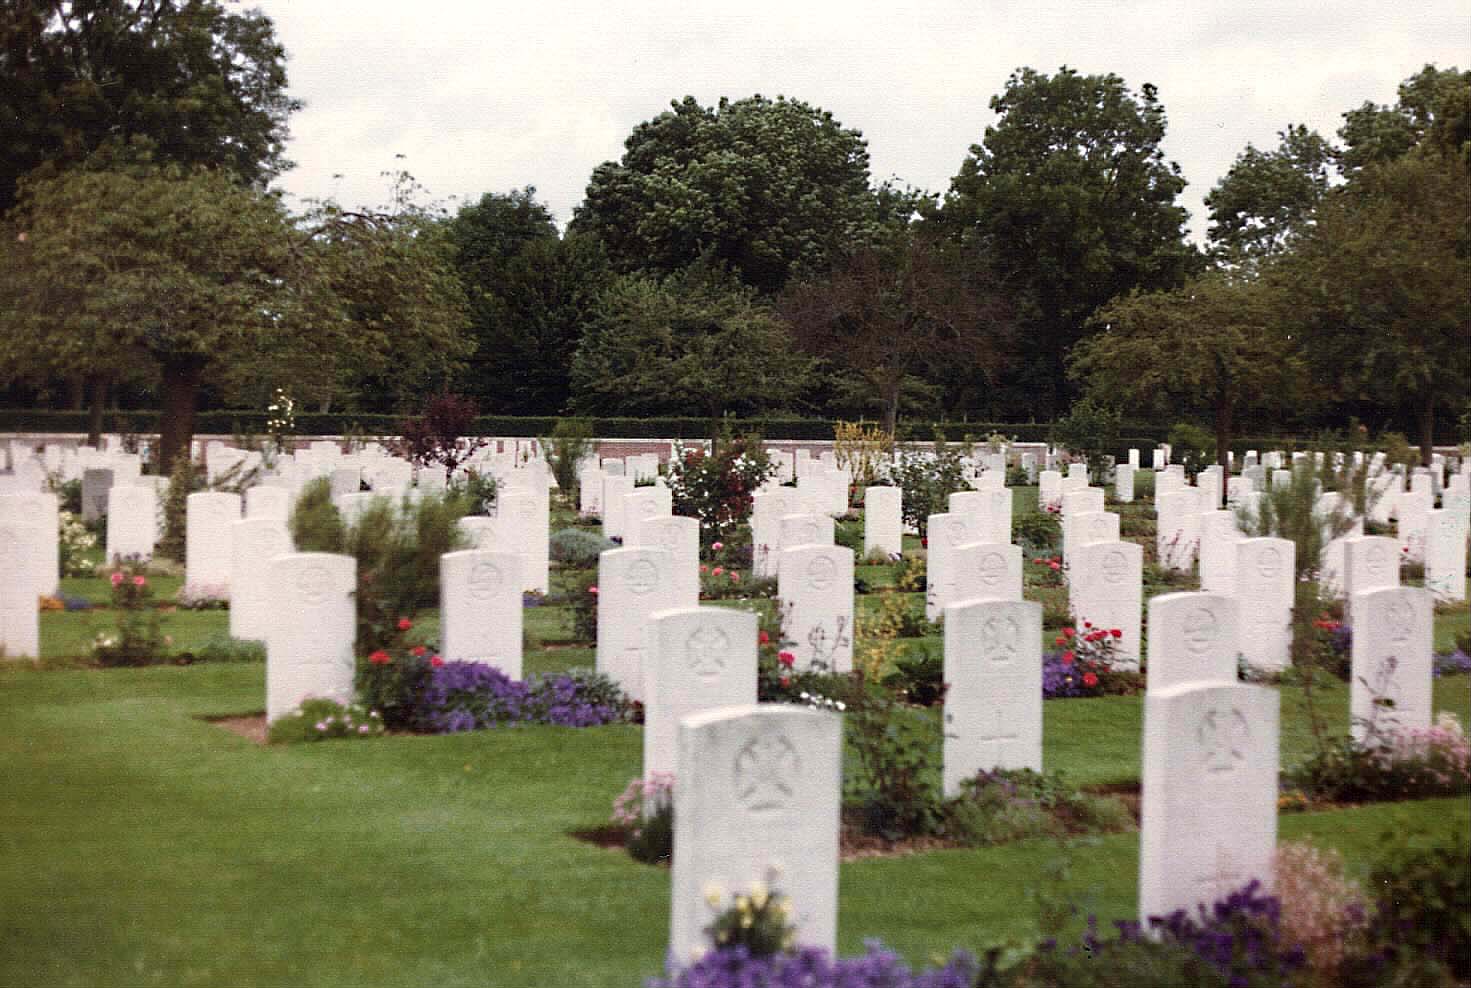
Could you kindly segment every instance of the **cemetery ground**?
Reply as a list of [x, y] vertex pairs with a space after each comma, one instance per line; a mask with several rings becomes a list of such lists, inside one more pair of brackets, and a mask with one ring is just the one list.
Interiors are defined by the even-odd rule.
[[[243, 650], [236, 661], [102, 670], [81, 661], [93, 637], [112, 623], [105, 608], [42, 614], [42, 664], [0, 664], [0, 763], [6, 766], [7, 799], [0, 805], [0, 921], [0, 984], [243, 984], [636, 985], [661, 969], [668, 937], [670, 873], [572, 835], [607, 822], [612, 799], [641, 769], [641, 728], [628, 725], [581, 729], [533, 726], [433, 736], [388, 736], [349, 743], [261, 746], [210, 721], [260, 711], [265, 664]], [[1046, 931], [1043, 917], [1073, 905], [1060, 936], [1075, 940], [1090, 912], [1106, 923], [1136, 913], [1139, 835], [1134, 831], [1069, 841], [1029, 840], [995, 847], [851, 860], [840, 866], [839, 951], [849, 956], [877, 937], [918, 965], [963, 948], [1032, 944]], [[1471, 844], [1471, 806], [1455, 797], [1283, 813], [1278, 837], [1341, 850], [1350, 873], [1362, 879], [1387, 848], [1423, 835]], [[1081, 785], [1118, 787], [1140, 779], [1142, 696], [1050, 701], [1044, 705], [1044, 764]], [[526, 607], [526, 674], [592, 665], [592, 647], [574, 640], [568, 606]], [[176, 653], [227, 639], [228, 612], [175, 610], [161, 616]], [[1283, 685], [1282, 764], [1299, 763], [1312, 745], [1302, 689]], [[1471, 721], [1469, 679], [1458, 674], [1435, 679], [1434, 706]], [[1336, 731], [1348, 721], [1348, 686], [1335, 681], [1316, 690], [1320, 713]], [[1471, 623], [1463, 605], [1435, 617], [1435, 651], [1444, 652]], [[109, 595], [104, 579], [68, 579], [62, 593], [100, 603]], [[859, 567], [858, 576], [873, 589], [894, 582], [893, 567]], [[433, 612], [420, 615], [416, 630], [429, 640], [438, 635]], [[1016, 511], [1035, 511], [1035, 488], [1019, 488]], [[154, 596], [168, 600], [179, 580], [160, 575]], [[906, 639], [938, 649], [939, 637]], [[1050, 593], [1028, 584], [1029, 599]]]

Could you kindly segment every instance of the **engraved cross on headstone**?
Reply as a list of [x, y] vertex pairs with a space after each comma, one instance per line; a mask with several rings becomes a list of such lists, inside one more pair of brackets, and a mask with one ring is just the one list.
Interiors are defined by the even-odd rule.
[[988, 733], [980, 735], [978, 739], [985, 747], [985, 760], [994, 764], [999, 762], [1006, 751], [1006, 746], [1019, 740], [1019, 735], [1005, 724], [1005, 712], [1002, 706], [998, 704], [992, 708], [995, 716], [995, 727]]

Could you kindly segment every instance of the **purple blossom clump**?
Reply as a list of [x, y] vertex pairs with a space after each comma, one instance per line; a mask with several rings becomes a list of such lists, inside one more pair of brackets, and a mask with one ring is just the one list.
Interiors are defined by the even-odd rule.
[[868, 941], [866, 954], [852, 958], [832, 958], [824, 948], [800, 947], [795, 953], [753, 958], [743, 945], [712, 950], [690, 966], [647, 981], [647, 988], [970, 988], [975, 984], [980, 967], [972, 956], [958, 950], [944, 966], [914, 973], [899, 957], [876, 941]]
[[1068, 665], [1062, 662], [1063, 651], [1046, 652], [1043, 657], [1043, 669], [1042, 686], [1044, 699], [1083, 697], [1094, 695], [1096, 691], [1085, 686], [1082, 679], [1082, 673], [1075, 664]]
[[450, 733], [497, 726], [536, 723], [570, 727], [598, 726], [623, 719], [625, 703], [616, 688], [604, 677], [593, 674], [562, 673], [534, 677], [523, 681], [512, 680], [502, 671], [482, 662], [450, 661], [434, 669], [420, 702], [420, 718], [427, 728], [437, 733]]
[[1471, 672], [1471, 655], [1458, 648], [1454, 652], [1438, 654], [1433, 657], [1433, 675], [1437, 677], [1447, 675]]
[[1301, 948], [1285, 944], [1280, 937], [1280, 900], [1261, 893], [1260, 881], [1254, 880], [1217, 903], [1208, 911], [1201, 905], [1198, 919], [1191, 919], [1183, 909], [1164, 917], [1150, 917], [1151, 925], [1166, 938], [1185, 945], [1228, 978], [1228, 984], [1234, 988], [1252, 983], [1253, 975], [1272, 974], [1285, 976], [1304, 967], [1307, 960]]

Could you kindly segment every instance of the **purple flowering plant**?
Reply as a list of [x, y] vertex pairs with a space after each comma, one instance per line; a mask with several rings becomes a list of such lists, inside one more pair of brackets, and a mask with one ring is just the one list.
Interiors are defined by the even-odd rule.
[[433, 669], [420, 702], [420, 723], [434, 733], [451, 733], [489, 727], [537, 723], [571, 727], [588, 727], [623, 721], [629, 716], [629, 704], [619, 688], [604, 676], [584, 669], [514, 680], [500, 670], [484, 663], [449, 661]]

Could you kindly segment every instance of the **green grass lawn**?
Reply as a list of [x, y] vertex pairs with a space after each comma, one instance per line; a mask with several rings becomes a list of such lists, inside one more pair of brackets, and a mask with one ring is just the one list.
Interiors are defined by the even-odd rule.
[[[669, 874], [568, 835], [606, 821], [612, 799], [640, 768], [640, 728], [625, 726], [577, 730], [544, 727], [263, 749], [199, 718], [261, 709], [264, 689], [261, 663], [119, 670], [38, 670], [13, 663], [0, 671], [0, 764], [6, 765], [6, 799], [0, 805], [0, 924], [0, 984], [52, 985], [246, 984], [635, 985], [659, 968], [667, 935]], [[918, 963], [952, 948], [1035, 937], [1038, 894], [1074, 901], [1105, 919], [1130, 915], [1135, 904], [1137, 833], [1062, 844], [1045, 841], [844, 864], [841, 873], [840, 945], [849, 954], [876, 935]], [[1138, 777], [1140, 703], [1135, 697], [1046, 703], [1046, 761], [1083, 783]], [[1282, 817], [1282, 834], [1340, 848], [1360, 873], [1378, 857], [1381, 835], [1419, 829], [1471, 839], [1471, 812], [1462, 800], [1438, 800]], [[1284, 756], [1304, 750], [1307, 730], [1296, 691], [1284, 690]], [[1468, 713], [1467, 678], [1438, 681], [1436, 705]], [[528, 666], [538, 671], [591, 660], [586, 649], [540, 652]], [[1346, 723], [1342, 689], [1321, 701]]]

